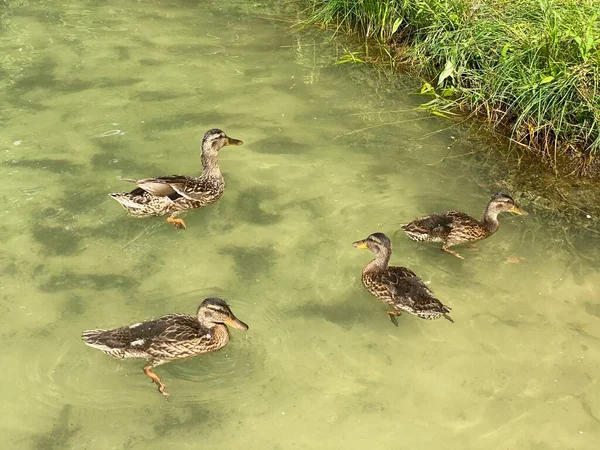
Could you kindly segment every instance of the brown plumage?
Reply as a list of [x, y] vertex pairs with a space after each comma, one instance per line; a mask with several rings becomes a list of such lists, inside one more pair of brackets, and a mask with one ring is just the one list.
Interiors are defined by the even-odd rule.
[[368, 249], [375, 254], [375, 259], [365, 266], [362, 273], [362, 282], [366, 289], [373, 295], [394, 309], [387, 312], [395, 326], [399, 326], [395, 316], [400, 316], [404, 311], [427, 320], [436, 319], [443, 317], [452, 322], [453, 321], [448, 314], [452, 308], [444, 305], [434, 296], [432, 292], [414, 272], [405, 267], [389, 266], [392, 248], [389, 238], [384, 233], [373, 233], [365, 239], [353, 243], [354, 247]]
[[247, 330], [248, 326], [234, 316], [227, 304], [220, 298], [207, 298], [200, 305], [195, 316], [180, 314], [166, 315], [153, 320], [115, 329], [104, 330], [100, 329], [83, 331], [82, 338], [88, 346], [98, 349], [111, 356], [121, 358], [145, 358], [151, 361], [142, 369], [158, 386], [161, 393], [168, 398], [164, 385], [161, 380], [151, 369], [157, 366], [173, 360], [183, 359], [219, 350], [229, 343], [229, 333], [226, 324], [241, 330]]
[[487, 238], [496, 232], [499, 227], [498, 214], [505, 212], [510, 212], [521, 215], [527, 215], [508, 194], [498, 193], [491, 198], [486, 207], [482, 220], [478, 220], [464, 213], [456, 211], [450, 211], [419, 218], [401, 227], [412, 241], [443, 242], [442, 250], [463, 259], [457, 252], [449, 249], [449, 247], [469, 242], [473, 242]]
[[168, 222], [173, 224], [177, 228], [185, 228], [184, 220], [175, 217], [183, 211], [208, 205], [220, 198], [224, 191], [225, 182], [219, 166], [218, 155], [221, 148], [228, 145], [242, 145], [242, 141], [228, 137], [221, 129], [211, 129], [204, 134], [201, 145], [202, 155], [201, 159], [203, 170], [199, 177], [180, 175], [174, 175], [136, 180], [132, 179], [120, 178], [124, 181], [135, 183], [139, 186], [131, 192], [117, 193], [112, 193], [108, 195], [117, 200], [130, 215], [137, 217], [144, 217], [169, 214]]

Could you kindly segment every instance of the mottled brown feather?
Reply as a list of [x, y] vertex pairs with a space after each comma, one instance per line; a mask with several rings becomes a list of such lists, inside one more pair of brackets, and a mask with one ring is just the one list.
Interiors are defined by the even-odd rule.
[[226, 325], [220, 324], [216, 325], [211, 329], [199, 323], [198, 319], [192, 316], [179, 314], [171, 314], [153, 320], [130, 326], [107, 330], [91, 330], [83, 333], [83, 338], [86, 344], [99, 349], [112, 356], [123, 358], [135, 357], [136, 358], [143, 357], [165, 361], [190, 357], [217, 350], [226, 345], [230, 339]]
[[[217, 200], [223, 195], [225, 187], [225, 181], [219, 169], [218, 155], [219, 149], [231, 141], [221, 130], [213, 129], [206, 132], [202, 141], [202, 164], [203, 170], [201, 176], [170, 175], [137, 180], [127, 179], [122, 180], [136, 183], [138, 187], [130, 192], [114, 193], [108, 194], [113, 198], [118, 201], [125, 210], [133, 216], [138, 217], [169, 215], [174, 216], [183, 211], [209, 205]], [[234, 140], [238, 146], [240, 141]]]
[[387, 269], [379, 271], [363, 271], [362, 280], [365, 288], [372, 294], [396, 310], [406, 312], [425, 319], [436, 319], [443, 316], [452, 321], [446, 314], [450, 312], [450, 308], [442, 304], [420, 278], [409, 269], [404, 267], [388, 266]]
[[373, 295], [393, 308], [397, 312], [407, 312], [424, 319], [436, 319], [442, 316], [452, 322], [448, 314], [451, 308], [443, 304], [435, 297], [433, 293], [413, 271], [405, 267], [395, 266], [390, 266], [389, 262], [392, 252], [391, 242], [384, 233], [373, 233], [363, 240], [355, 242], [354, 246], [360, 248], [367, 248], [375, 254], [375, 259], [366, 265], [362, 273], [362, 282], [366, 289]]
[[512, 212], [518, 214], [528, 214], [519, 208], [512, 197], [504, 193], [498, 193], [493, 195], [486, 206], [482, 220], [477, 219], [467, 214], [457, 211], [448, 211], [444, 213], [431, 215], [416, 219], [401, 227], [411, 240], [418, 241], [440, 242], [444, 244], [444, 249], [467, 242], [474, 242], [489, 237], [499, 229], [499, 223], [497, 219], [498, 214], [504, 212]]

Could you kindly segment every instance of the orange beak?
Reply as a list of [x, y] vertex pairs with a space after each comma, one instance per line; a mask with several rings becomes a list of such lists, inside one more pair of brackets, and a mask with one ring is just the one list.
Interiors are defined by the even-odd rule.
[[510, 212], [519, 215], [528, 215], [528, 213], [520, 208], [516, 205], [515, 205], [507, 212]]
[[359, 241], [353, 242], [353, 244], [352, 244], [355, 248], [362, 249], [368, 249], [366, 242], [366, 240], [361, 240]]
[[223, 322], [239, 330], [244, 331], [248, 330], [248, 325], [238, 319], [234, 316], [233, 315]]

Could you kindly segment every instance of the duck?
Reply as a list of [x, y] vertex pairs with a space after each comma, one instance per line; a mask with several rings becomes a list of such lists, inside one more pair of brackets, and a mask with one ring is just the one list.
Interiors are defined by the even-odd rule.
[[224, 192], [225, 182], [219, 166], [218, 153], [223, 147], [231, 145], [236, 146], [242, 145], [243, 141], [229, 137], [221, 130], [216, 128], [205, 131], [201, 144], [201, 162], [203, 170], [200, 176], [173, 175], [141, 179], [120, 178], [120, 180], [136, 184], [137, 188], [129, 192], [110, 193], [109, 196], [119, 202], [124, 209], [131, 215], [135, 217], [143, 217], [169, 215], [167, 222], [173, 224], [175, 228], [185, 229], [186, 225], [184, 219], [175, 217], [184, 211], [208, 205], [219, 199]]
[[427, 320], [437, 319], [443, 317], [454, 324], [454, 320], [449, 315], [451, 308], [443, 304], [413, 271], [405, 267], [393, 266], [389, 265], [392, 252], [392, 245], [390, 240], [384, 233], [379, 232], [368, 235], [365, 239], [354, 242], [353, 247], [361, 249], [368, 249], [375, 255], [375, 259], [366, 265], [362, 272], [362, 283], [368, 292], [392, 308], [387, 314], [394, 325], [399, 326], [396, 318], [405, 312]]
[[412, 241], [443, 242], [441, 250], [464, 260], [460, 254], [448, 248], [461, 244], [478, 241], [490, 237], [499, 229], [498, 214], [508, 212], [520, 215], [529, 215], [526, 211], [520, 208], [512, 197], [505, 193], [496, 193], [491, 197], [484, 211], [483, 218], [479, 220], [465, 213], [457, 211], [449, 211], [439, 214], [434, 214], [416, 219], [400, 227]]
[[222, 298], [206, 298], [198, 307], [196, 316], [184, 314], [171, 314], [152, 320], [112, 329], [96, 329], [83, 331], [82, 338], [85, 344], [115, 358], [144, 358], [149, 361], [143, 368], [144, 373], [158, 386], [158, 391], [169, 400], [169, 395], [161, 378], [153, 372], [153, 368], [168, 362], [184, 359], [220, 350], [228, 344], [230, 338], [227, 325], [243, 331], [248, 330], [248, 325], [237, 318]]

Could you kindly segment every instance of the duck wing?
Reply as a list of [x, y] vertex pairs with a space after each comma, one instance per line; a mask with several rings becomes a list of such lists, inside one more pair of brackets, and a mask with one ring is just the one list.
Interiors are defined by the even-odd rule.
[[413, 240], [422, 241], [441, 241], [445, 240], [452, 230], [453, 218], [445, 214], [435, 214], [416, 219], [400, 228]]
[[152, 353], [152, 348], [160, 344], [182, 342], [197, 339], [209, 334], [208, 330], [201, 326], [196, 318], [188, 315], [174, 314], [149, 321], [135, 324], [125, 327], [107, 330], [90, 330], [82, 332], [82, 338], [87, 345], [105, 351], [112, 351], [116, 350], [125, 351], [131, 350]]
[[443, 214], [451, 220], [451, 229], [454, 229], [462, 227], [481, 227], [480, 221], [469, 215], [465, 213], [457, 211], [449, 211]]
[[425, 299], [423, 297], [433, 297], [433, 293], [425, 284], [414, 272], [407, 268], [403, 267], [390, 266], [386, 272], [382, 275], [382, 281], [388, 288], [393, 299], [397, 300], [402, 303], [407, 303], [413, 306], [415, 302]]
[[192, 201], [207, 204], [219, 197], [222, 193], [224, 188], [224, 183], [216, 179], [197, 177], [191, 177], [179, 175], [172, 175], [170, 176], [160, 177], [136, 181], [139, 187], [156, 195], [167, 196], [173, 200], [177, 198], [182, 197]]
[[170, 175], [168, 176], [156, 177], [137, 180], [121, 178], [122, 181], [131, 182], [136, 184], [145, 191], [157, 197], [162, 197], [185, 196], [185, 186], [191, 182], [195, 178], [181, 175]]
[[433, 293], [417, 275], [409, 269], [402, 267], [397, 267], [391, 266], [383, 275], [382, 279], [387, 285], [393, 301], [402, 309], [407, 309], [414, 314], [421, 316], [427, 316], [436, 313], [443, 316], [448, 320], [454, 321], [446, 314], [450, 312], [450, 308], [446, 306], [439, 300], [435, 297]]
[[473, 227], [481, 226], [478, 220], [464, 213], [457, 211], [448, 211], [444, 213], [430, 215], [415, 220], [401, 227], [412, 240], [422, 241], [445, 242], [449, 236], [456, 228]]

